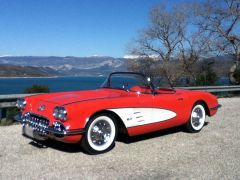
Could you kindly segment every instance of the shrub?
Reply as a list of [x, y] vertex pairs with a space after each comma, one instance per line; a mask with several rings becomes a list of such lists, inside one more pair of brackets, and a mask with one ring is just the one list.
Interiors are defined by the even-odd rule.
[[4, 126], [11, 125], [15, 123], [15, 119], [14, 118], [19, 112], [18, 108], [14, 107], [12, 108], [8, 108], [6, 114], [6, 118], [3, 118], [0, 122], [0, 126]]
[[216, 74], [211, 67], [212, 66], [208, 66], [205, 71], [202, 72], [196, 76], [196, 85], [199, 86], [214, 85], [216, 84], [217, 79], [218, 79]]
[[15, 119], [13, 118], [19, 113], [19, 109], [15, 107], [7, 109], [6, 119], [10, 121]]
[[48, 86], [43, 85], [39, 85], [33, 84], [35, 85], [31, 85], [33, 86], [28, 88], [26, 89], [25, 89], [24, 93], [29, 93], [27, 94], [34, 93], [46, 93], [50, 92], [50, 90]]

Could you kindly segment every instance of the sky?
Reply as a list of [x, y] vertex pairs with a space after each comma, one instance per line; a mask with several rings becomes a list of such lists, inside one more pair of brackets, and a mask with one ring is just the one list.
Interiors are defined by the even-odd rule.
[[[81, 57], [98, 55], [102, 56], [123, 57], [127, 52], [128, 46], [142, 29], [147, 26], [150, 9], [155, 5], [165, 2], [164, 0], [0, 0], [0, 56], [8, 55], [17, 56], [31, 55], [32, 56], [81, 56]], [[168, 0], [168, 6], [175, 4], [180, 0]]]

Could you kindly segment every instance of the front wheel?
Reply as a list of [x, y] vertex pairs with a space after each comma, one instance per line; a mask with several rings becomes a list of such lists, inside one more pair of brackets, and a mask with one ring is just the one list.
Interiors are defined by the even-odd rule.
[[194, 105], [192, 110], [190, 118], [186, 125], [186, 128], [188, 131], [193, 133], [201, 131], [202, 127], [203, 128], [206, 118], [206, 112], [204, 107], [203, 104], [199, 103], [198, 103]]
[[83, 138], [81, 142], [82, 147], [87, 153], [92, 154], [98, 154], [106, 152], [110, 150], [114, 147], [117, 132], [117, 128], [116, 121], [113, 116], [112, 116], [108, 114], [102, 114], [91, 118], [86, 127], [86, 133]]

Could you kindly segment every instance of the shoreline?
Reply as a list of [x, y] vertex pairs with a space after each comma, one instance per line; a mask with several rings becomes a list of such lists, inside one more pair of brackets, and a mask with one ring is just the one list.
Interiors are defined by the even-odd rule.
[[33, 78], [46, 78], [46, 79], [50, 78], [48, 79], [53, 78], [59, 78], [74, 77], [106, 77], [104, 78], [108, 77], [104, 75], [103, 76], [95, 75], [81, 75], [77, 76], [71, 75], [73, 76], [52, 76], [46, 77], [42, 76], [30, 77], [32, 76], [27, 77], [23, 77], [19, 76], [15, 77], [6, 77], [8, 76], [4, 77], [2, 77], [4, 76], [0, 77], [0, 79], [20, 79], [21, 78], [26, 79], [30, 78], [28, 79]]
[[19, 76], [15, 77], [2, 77], [4, 76], [0, 77], [0, 79], [12, 79], [25, 78], [23, 79], [27, 78], [25, 79], [30, 78], [57, 78], [62, 76], [54, 76], [46, 77], [42, 76], [44, 77], [39, 76], [33, 77], [23, 77]]

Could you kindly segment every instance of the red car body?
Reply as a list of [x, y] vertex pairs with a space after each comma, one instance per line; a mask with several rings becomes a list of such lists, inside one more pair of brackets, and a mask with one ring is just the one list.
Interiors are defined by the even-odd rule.
[[[134, 86], [131, 91], [127, 90], [108, 88], [105, 87], [94, 90], [77, 91], [69, 92], [51, 93], [47, 94], [35, 95], [24, 98], [26, 105], [22, 111], [20, 121], [23, 121], [25, 113], [31, 113], [34, 117], [43, 118], [48, 120], [48, 126], [49, 130], [46, 135], [47, 138], [51, 138], [68, 143], [78, 143], [85, 136], [87, 123], [93, 117], [100, 114], [108, 113], [115, 117], [120, 131], [125, 131], [129, 136], [133, 136], [147, 133], [185, 124], [189, 121], [193, 107], [197, 103], [201, 103], [204, 107], [207, 115], [212, 116], [216, 113], [219, 106], [218, 102], [215, 96], [207, 92], [199, 91], [193, 91], [181, 89], [155, 88], [154, 92], [148, 88], [138, 86]], [[53, 114], [55, 107], [64, 107], [67, 112], [67, 120], [63, 121], [55, 118]], [[53, 126], [57, 122], [64, 127], [60, 127], [59, 132], [64, 130], [64, 133], [57, 134]]]

